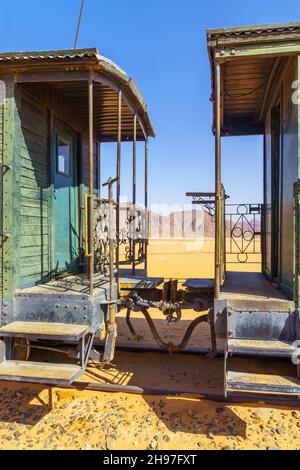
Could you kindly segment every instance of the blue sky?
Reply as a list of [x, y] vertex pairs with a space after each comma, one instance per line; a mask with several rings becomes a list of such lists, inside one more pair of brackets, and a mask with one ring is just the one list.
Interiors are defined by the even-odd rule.
[[[299, 20], [299, 0], [287, 0], [283, 3], [272, 0], [253, 0], [249, 3], [238, 0], [216, 0], [209, 2], [193, 0], [86, 0], [79, 40], [78, 47], [98, 47], [101, 53], [114, 61], [135, 79], [147, 103], [158, 136], [150, 144], [150, 203], [186, 203], [185, 191], [213, 191], [214, 171], [214, 143], [211, 131], [210, 75], [205, 32], [207, 28]], [[81, 0], [0, 0], [0, 51], [72, 48], [76, 24]], [[262, 198], [262, 143], [261, 138], [223, 138], [223, 182], [232, 202], [259, 202]], [[128, 196], [131, 169], [130, 148], [126, 145], [122, 168], [124, 181], [123, 194]], [[110, 159], [111, 150], [104, 149], [104, 174], [114, 173], [115, 164]], [[143, 181], [142, 174], [142, 161], [138, 163], [139, 184], [139, 197]], [[142, 148], [139, 152], [139, 158], [143, 159]]]

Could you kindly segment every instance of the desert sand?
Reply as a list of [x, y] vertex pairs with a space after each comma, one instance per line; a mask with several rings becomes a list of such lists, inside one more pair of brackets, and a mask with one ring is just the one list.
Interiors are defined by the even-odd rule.
[[[0, 388], [0, 449], [72, 449], [95, 450], [134, 449], [189, 450], [270, 449], [300, 449], [300, 410], [281, 405], [271, 406], [262, 402], [238, 404], [208, 401], [193, 395], [178, 397], [135, 395], [93, 392], [10, 383], [1, 383]], [[211, 359], [203, 355], [191, 354], [171, 355], [164, 353], [118, 351], [112, 364], [104, 368], [91, 363], [82, 380], [106, 383], [137, 385], [198, 391], [221, 391], [222, 387], [223, 362], [222, 358]], [[149, 276], [177, 277], [182, 280], [188, 277], [213, 277], [213, 245], [211, 240], [201, 246], [194, 241], [183, 240], [175, 241], [152, 241], [149, 247]], [[182, 323], [168, 327], [161, 312], [153, 311], [153, 316], [162, 336], [167, 340], [178, 341], [195, 313], [190, 311], [185, 312]], [[209, 347], [209, 330], [206, 325], [198, 325], [186, 349], [204, 349]], [[144, 338], [142, 346], [157, 348], [141, 315], [137, 313], [133, 316], [136, 328]], [[138, 344], [132, 339], [126, 326], [123, 311], [118, 317], [119, 336], [117, 344], [134, 347]], [[260, 271], [260, 258], [256, 254], [247, 265], [237, 264], [233, 256], [226, 269]], [[285, 373], [291, 366], [278, 360], [268, 365], [268, 370]], [[256, 371], [263, 371], [266, 366], [263, 362], [247, 359], [247, 367]], [[240, 359], [232, 359], [235, 368], [242, 370], [245, 363]]]

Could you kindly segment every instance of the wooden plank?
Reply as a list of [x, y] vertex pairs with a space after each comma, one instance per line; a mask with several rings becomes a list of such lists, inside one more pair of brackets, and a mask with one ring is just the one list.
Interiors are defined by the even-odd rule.
[[242, 353], [246, 354], [250, 354], [255, 356], [290, 357], [292, 356], [296, 349], [292, 342], [283, 341], [277, 340], [278, 341], [268, 340], [242, 339], [231, 339], [231, 337], [228, 341], [228, 352], [238, 354]]
[[43, 278], [48, 277], [48, 259], [47, 255], [44, 259], [44, 260], [40, 258], [40, 255], [35, 261], [35, 262], [28, 266], [23, 266], [23, 262], [22, 258], [20, 261], [21, 265], [20, 270], [20, 277], [23, 283], [25, 279], [33, 278], [32, 277], [36, 280], [37, 278], [40, 282]]
[[[32, 177], [33, 178], [29, 178], [22, 176], [21, 177], [21, 182], [20, 186], [21, 186], [24, 188], [38, 190], [47, 190], [47, 183], [41, 180], [42, 181], [36, 181], [36, 179]], [[21, 167], [21, 172], [22, 174], [23, 170]]]
[[230, 371], [227, 374], [227, 383], [228, 391], [234, 390], [245, 391], [252, 391], [258, 393], [277, 393], [299, 395], [300, 393], [300, 380], [296, 377], [275, 375], [273, 374], [259, 374]]
[[23, 247], [22, 254], [22, 263], [23, 261], [25, 262], [27, 258], [32, 258], [36, 259], [37, 256], [43, 256], [45, 259], [48, 253], [48, 247], [46, 246], [33, 246], [33, 247], [26, 248], [28, 247]]
[[189, 290], [203, 291], [212, 290], [214, 289], [214, 279], [200, 279], [192, 278], [186, 280], [183, 285], [185, 287]]
[[32, 247], [41, 246], [41, 248], [44, 244], [48, 244], [48, 235], [34, 236], [25, 236], [21, 235], [20, 240], [20, 246], [21, 248], [28, 247]]
[[28, 338], [31, 337], [47, 339], [55, 339], [64, 338], [64, 340], [77, 341], [84, 336], [90, 331], [90, 327], [87, 325], [80, 325], [60, 323], [25, 322], [13, 322], [0, 328], [0, 336], [7, 337], [24, 337]]
[[45, 201], [41, 198], [26, 198], [22, 196], [20, 201], [23, 208], [24, 207], [30, 208], [29, 207], [37, 208], [40, 210], [40, 214], [41, 220], [43, 217], [47, 217], [48, 203], [48, 197]]
[[[23, 218], [23, 216], [27, 216], [40, 217], [41, 213], [41, 211], [40, 207], [35, 207], [22, 205], [20, 209], [20, 214]], [[47, 218], [48, 211], [44, 210], [43, 218]]]
[[48, 193], [48, 188], [37, 188], [39, 189], [28, 188], [21, 186], [21, 196], [24, 200], [24, 201], [28, 199], [36, 200], [46, 202], [48, 201], [49, 194]]
[[0, 366], [0, 380], [11, 380], [18, 381], [35, 382], [61, 384], [68, 384], [81, 374], [82, 370], [79, 366], [67, 364], [57, 364], [33, 362], [13, 361], [4, 361]]
[[136, 290], [137, 289], [152, 289], [156, 288], [161, 284], [163, 283], [163, 278], [147, 277], [132, 277], [128, 276], [130, 277], [120, 277], [120, 287], [125, 290], [132, 289]]
[[44, 165], [35, 166], [35, 162], [32, 162], [32, 167], [28, 169], [28, 162], [22, 159], [22, 165], [21, 176], [25, 178], [33, 179], [40, 183], [40, 184], [44, 185], [48, 183], [47, 167], [48, 166]]

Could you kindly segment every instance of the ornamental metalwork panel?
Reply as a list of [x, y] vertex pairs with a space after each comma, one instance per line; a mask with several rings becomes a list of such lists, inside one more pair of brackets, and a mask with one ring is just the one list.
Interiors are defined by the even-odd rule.
[[116, 227], [117, 213], [117, 206], [113, 201], [102, 199], [97, 200], [95, 231], [95, 269], [100, 275], [107, 276], [111, 275], [111, 266], [115, 267], [116, 255], [116, 248], [118, 240]]
[[133, 263], [138, 264], [145, 261], [146, 255], [147, 231], [147, 222], [146, 211], [141, 207], [125, 206], [120, 208], [121, 218], [119, 243], [120, 242], [121, 247], [123, 245], [124, 249], [121, 254], [120, 263], [123, 264], [131, 264]]
[[[138, 264], [146, 260], [147, 222], [146, 211], [142, 208], [137, 208], [130, 206], [125, 206], [120, 208], [120, 220], [119, 231], [117, 228], [118, 206], [114, 200], [104, 199], [96, 199], [96, 206], [95, 229], [95, 268], [98, 274], [105, 276], [109, 276], [111, 271], [111, 265], [115, 269], [117, 264]], [[119, 252], [119, 263], [117, 263], [117, 252]], [[119, 250], [116, 249], [119, 245]]]
[[236, 261], [243, 263], [250, 261], [250, 255], [261, 255], [261, 228], [262, 204], [252, 204], [246, 203], [244, 204], [226, 204], [225, 222], [226, 240], [226, 254], [233, 255], [236, 257]]

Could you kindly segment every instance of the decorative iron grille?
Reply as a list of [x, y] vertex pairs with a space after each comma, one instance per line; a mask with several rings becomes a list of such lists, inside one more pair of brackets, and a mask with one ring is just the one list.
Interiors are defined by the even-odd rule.
[[262, 204], [226, 204], [225, 219], [225, 230], [227, 242], [226, 254], [236, 255], [237, 261], [241, 263], [246, 263], [249, 259], [250, 255], [261, 255], [261, 228]]

